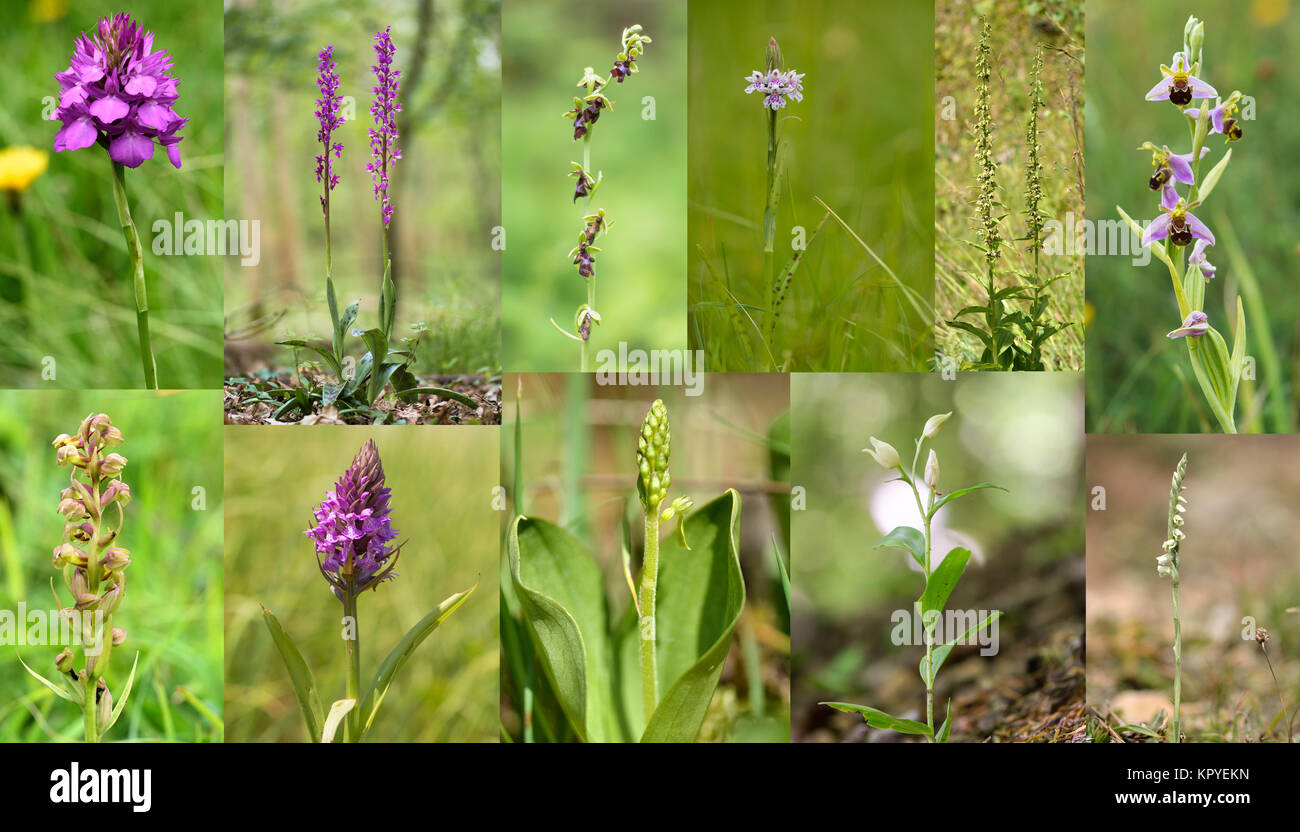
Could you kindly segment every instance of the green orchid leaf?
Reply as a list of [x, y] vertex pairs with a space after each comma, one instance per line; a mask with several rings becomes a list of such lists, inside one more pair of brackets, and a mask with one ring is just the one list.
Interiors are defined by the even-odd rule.
[[313, 743], [319, 740], [323, 723], [323, 711], [317, 685], [311, 670], [297, 645], [280, 624], [272, 612], [263, 607], [263, 618], [288, 671], [302, 711], [308, 735]]
[[69, 691], [38, 673], [25, 663], [20, 654], [18, 654], [19, 661], [31, 676], [32, 676], [44, 686], [60, 697], [77, 705], [82, 707], [83, 697], [75, 696]]
[[1230, 369], [1231, 373], [1230, 404], [1235, 405], [1236, 397], [1242, 375], [1245, 360], [1246, 332], [1244, 310], [1242, 300], [1238, 295], [1236, 302], [1237, 310], [1236, 323]]
[[356, 699], [342, 699], [336, 701], [332, 704], [324, 723], [320, 743], [332, 743], [339, 727], [346, 715], [352, 711], [356, 704]]
[[479, 586], [477, 581], [473, 587], [450, 596], [410, 628], [389, 654], [376, 672], [363, 697], [360, 712], [362, 723], [361, 733], [362, 737], [368, 732], [396, 675], [418, 647], [434, 630], [457, 610]]
[[1230, 161], [1232, 154], [1231, 148], [1229, 148], [1223, 157], [1211, 170], [1203, 179], [1198, 190], [1198, 198], [1202, 203], [1209, 197]]
[[324, 360], [336, 377], [341, 379], [343, 374], [341, 364], [333, 352], [332, 345], [323, 341], [311, 341], [303, 339], [289, 339], [275, 342], [280, 345], [309, 350], [317, 354]]
[[989, 483], [981, 483], [970, 487], [959, 489], [940, 496], [929, 511], [932, 518], [944, 505], [953, 500], [983, 489], [995, 489], [1005, 491], [1008, 489]]
[[1002, 611], [997, 611], [990, 614], [959, 636], [945, 644], [933, 650], [933, 676], [927, 679], [924, 656], [922, 660], [921, 675], [933, 687], [933, 681], [952, 650], [960, 642], [965, 642], [968, 638], [986, 628], [993, 622], [1001, 617]]
[[935, 742], [942, 743], [947, 742], [949, 736], [953, 714], [952, 710], [951, 699], [948, 699], [945, 719], [940, 729], [935, 738]]
[[628, 740], [625, 726], [619, 721], [612, 695], [611, 662], [604, 578], [600, 568], [582, 544], [565, 529], [543, 520], [518, 516], [508, 530], [507, 547], [511, 580], [527, 630], [531, 634], [543, 669], [570, 724], [581, 739], [591, 742]]
[[924, 565], [925, 541], [922, 532], [910, 526], [898, 526], [875, 543], [873, 549], [879, 549], [889, 547], [902, 549], [910, 554], [919, 565]]
[[819, 703], [844, 712], [860, 714], [872, 727], [880, 729], [893, 730], [903, 733], [926, 736], [931, 736], [931, 731], [926, 724], [913, 720], [895, 717], [877, 709], [866, 706], [840, 702], [823, 702]]
[[453, 400], [472, 408], [477, 409], [481, 404], [470, 397], [456, 391], [441, 387], [425, 386], [418, 386], [404, 389], [402, 393], [411, 395], [420, 394], [429, 394]]
[[339, 327], [340, 335], [349, 331], [350, 327], [354, 324], [358, 314], [360, 301], [358, 300], [350, 304], [339, 321]]
[[641, 737], [643, 742], [693, 742], [699, 732], [730, 648], [733, 632], [745, 602], [745, 589], [738, 554], [741, 500], [737, 491], [731, 489], [693, 513], [685, 530], [689, 550], [671, 536], [661, 544], [657, 602], [655, 616], [657, 668], [661, 698]]
[[960, 547], [955, 547], [948, 554], [932, 572], [920, 600], [922, 617], [933, 611], [942, 611], [948, 598], [963, 575], [971, 555], [970, 550]]
[[116, 701], [107, 723], [99, 728], [100, 736], [104, 736], [119, 718], [132, 691], [134, 679], [138, 663], [139, 652], [137, 651], [130, 673], [120, 696]]

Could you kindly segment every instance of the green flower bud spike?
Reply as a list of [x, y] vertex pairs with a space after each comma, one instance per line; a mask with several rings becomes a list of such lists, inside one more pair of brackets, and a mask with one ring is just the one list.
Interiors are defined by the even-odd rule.
[[[655, 399], [646, 415], [638, 438], [637, 455], [637, 489], [644, 516], [645, 538], [640, 597], [640, 662], [645, 720], [649, 720], [657, 705], [658, 697], [655, 646], [655, 611], [658, 564], [660, 518], [659, 507], [666, 498], [671, 482], [669, 467], [671, 440], [667, 410], [662, 400]], [[682, 507], [675, 503], [673, 509], [683, 511]]]

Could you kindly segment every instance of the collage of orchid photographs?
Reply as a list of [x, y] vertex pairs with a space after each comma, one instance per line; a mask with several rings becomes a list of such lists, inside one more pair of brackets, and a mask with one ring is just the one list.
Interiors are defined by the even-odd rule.
[[[1300, 0], [4, 0], [7, 71], [0, 123], [0, 742], [84, 744], [437, 743], [1290, 744], [1300, 736], [1300, 259], [1300, 115], [1289, 110], [1300, 38]], [[1117, 777], [1154, 764], [1122, 753]], [[1132, 791], [1179, 788], [1156, 774]]]

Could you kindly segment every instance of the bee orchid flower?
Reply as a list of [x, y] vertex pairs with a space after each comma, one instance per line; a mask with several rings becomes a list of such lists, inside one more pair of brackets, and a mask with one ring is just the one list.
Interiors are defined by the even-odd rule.
[[1199, 337], [1205, 334], [1209, 330], [1208, 317], [1203, 311], [1194, 311], [1187, 316], [1181, 327], [1168, 333], [1166, 338], [1173, 339], [1194, 337]]
[[1184, 246], [1191, 244], [1194, 239], [1203, 240], [1212, 246], [1215, 242], [1214, 235], [1206, 225], [1194, 215], [1190, 213], [1190, 209], [1199, 206], [1199, 201], [1188, 205], [1178, 198], [1172, 187], [1166, 187], [1162, 194], [1162, 214], [1151, 222], [1143, 233], [1142, 242], [1144, 246], [1168, 237], [1175, 245]]
[[1161, 65], [1160, 69], [1163, 77], [1144, 97], [1149, 101], [1167, 100], [1179, 107], [1186, 107], [1194, 99], [1216, 98], [1218, 94], [1214, 88], [1191, 73], [1185, 53], [1180, 51], [1174, 54], [1170, 66]]

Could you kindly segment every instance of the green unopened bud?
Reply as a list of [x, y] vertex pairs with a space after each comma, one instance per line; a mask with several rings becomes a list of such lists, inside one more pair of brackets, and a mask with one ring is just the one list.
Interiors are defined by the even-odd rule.
[[894, 469], [899, 467], [901, 463], [897, 450], [890, 444], [877, 439], [873, 436], [870, 440], [872, 447], [862, 449], [869, 454], [883, 467], [887, 469]]
[[1198, 69], [1202, 59], [1202, 52], [1204, 40], [1204, 23], [1192, 16], [1189, 20], [1191, 27], [1188, 36], [1188, 42], [1189, 52], [1188, 59], [1191, 64]]
[[99, 730], [102, 731], [111, 718], [113, 707], [113, 698], [102, 678], [98, 683], [103, 687], [97, 687], [97, 699], [98, 699], [96, 720]]
[[126, 631], [121, 628], [112, 628], [111, 642], [113, 646], [120, 646], [126, 640]]
[[59, 653], [55, 660], [55, 664], [59, 671], [65, 673], [71, 671], [75, 663], [75, 656], [69, 647]]
[[668, 469], [671, 445], [670, 429], [667, 411], [663, 401], [656, 398], [647, 413], [638, 440], [637, 460], [638, 470], [638, 491], [643, 507], [647, 514], [656, 510], [665, 498], [671, 484], [671, 479]]
[[686, 540], [684, 528], [688, 513], [694, 505], [694, 500], [688, 497], [682, 496], [674, 499], [669, 507], [662, 512], [661, 519], [665, 522], [670, 521], [675, 515], [678, 519], [677, 536], [680, 545], [688, 551], [692, 549]]
[[773, 36], [769, 41], [767, 48], [766, 59], [766, 67], [767, 71], [780, 71], [783, 66], [783, 56], [779, 44]]
[[935, 415], [929, 418], [925, 424], [923, 431], [923, 437], [927, 439], [933, 438], [950, 417], [953, 412], [949, 412]]
[[925, 469], [924, 478], [926, 485], [933, 491], [937, 491], [937, 485], [939, 477], [939, 464], [937, 455], [932, 448], [929, 453]]

